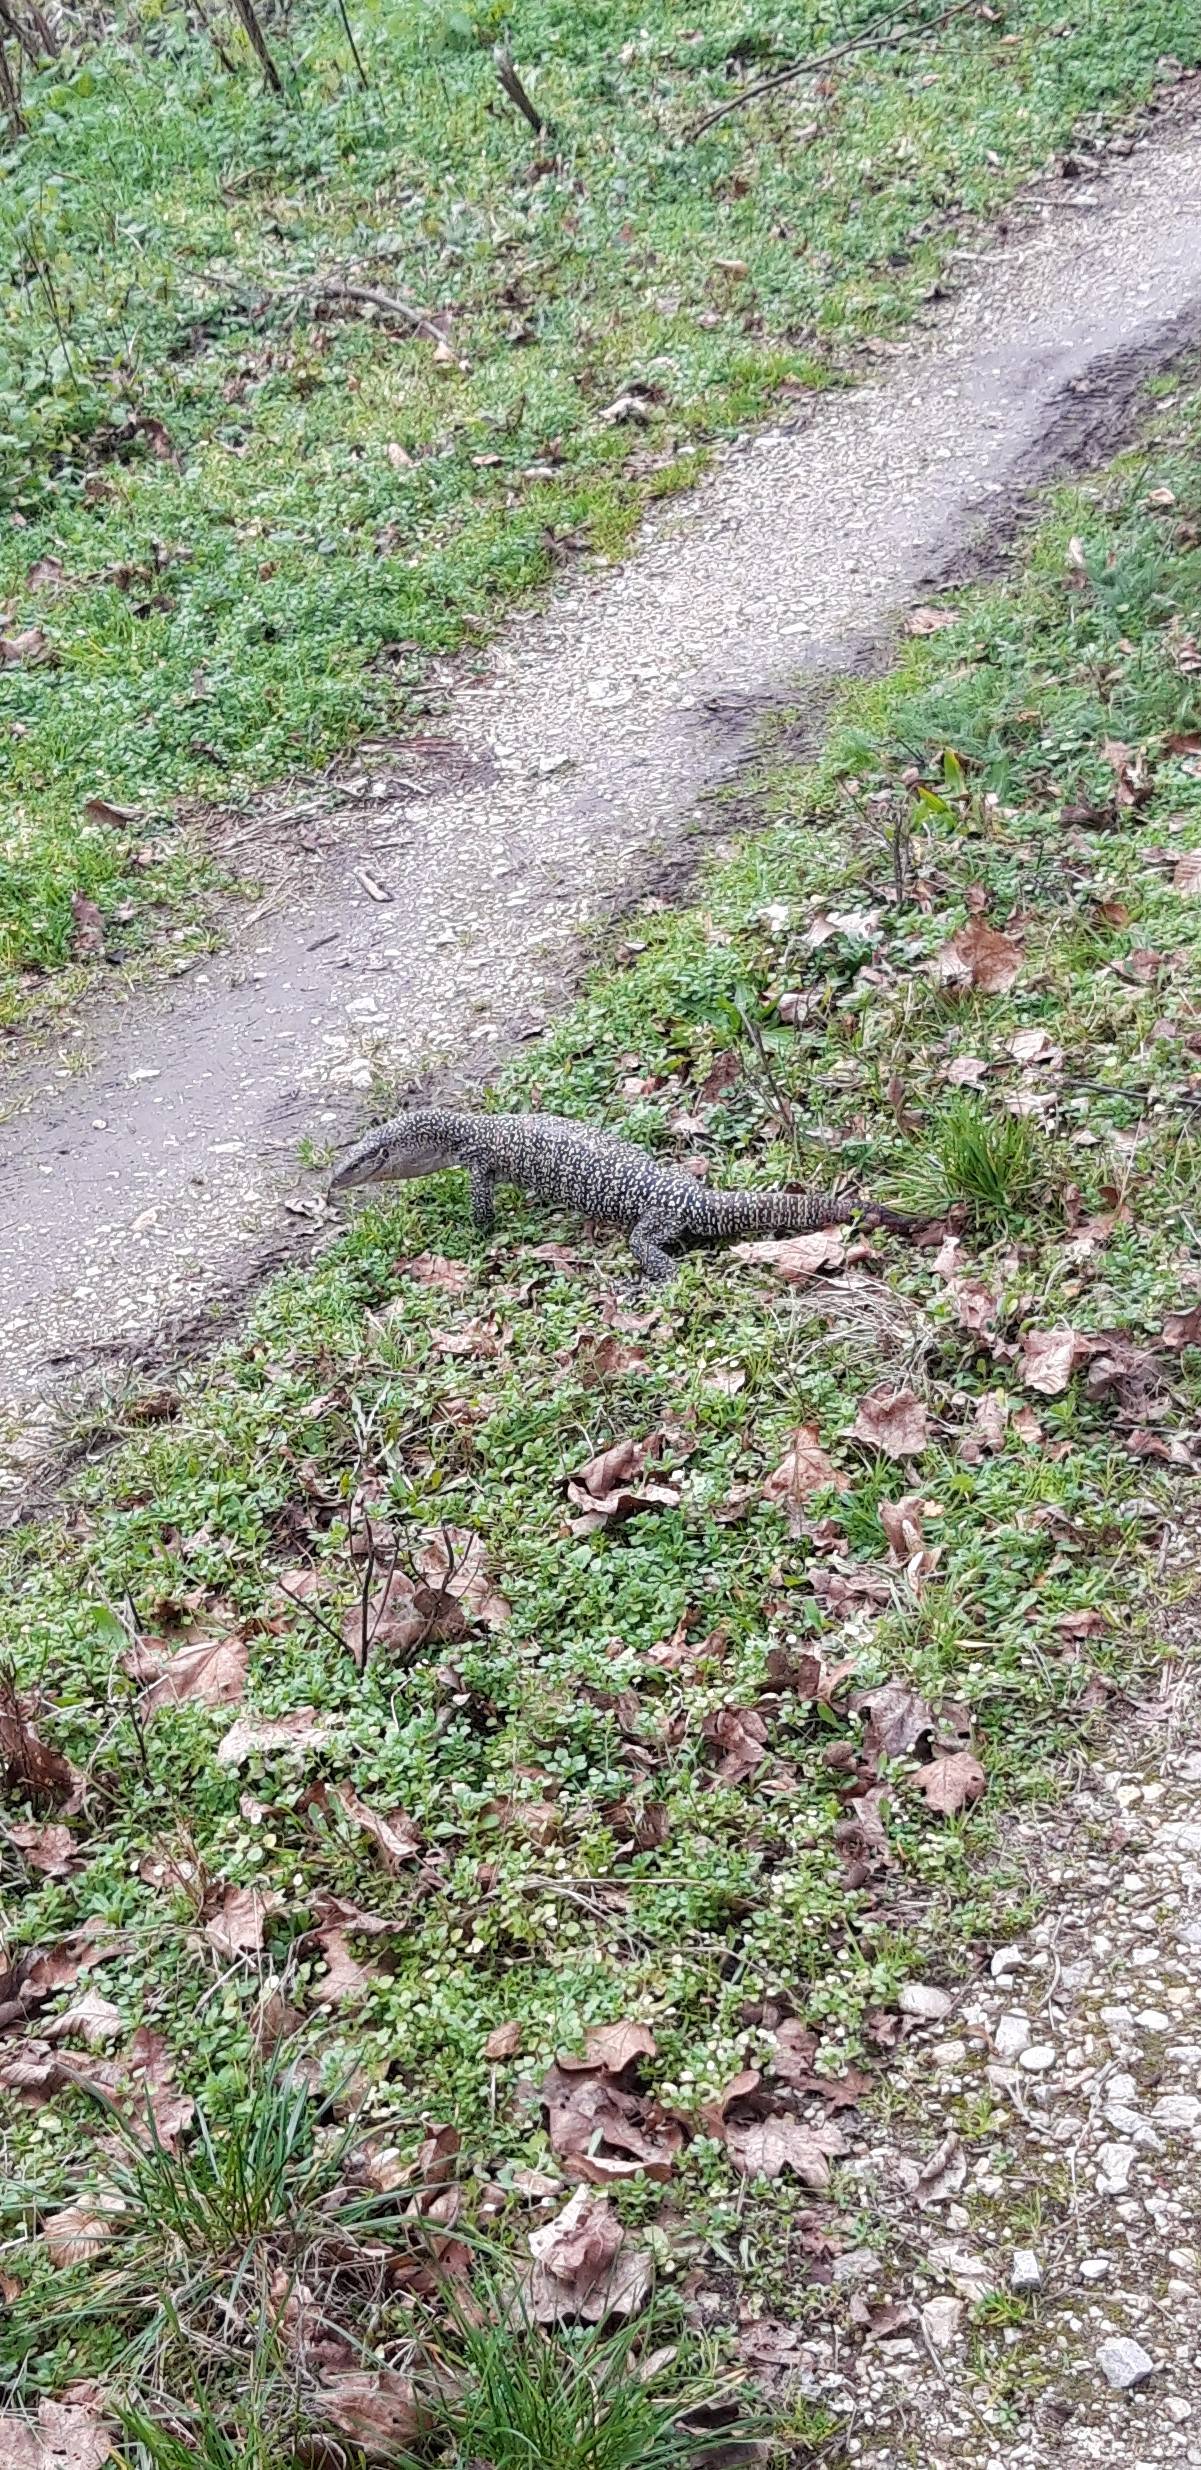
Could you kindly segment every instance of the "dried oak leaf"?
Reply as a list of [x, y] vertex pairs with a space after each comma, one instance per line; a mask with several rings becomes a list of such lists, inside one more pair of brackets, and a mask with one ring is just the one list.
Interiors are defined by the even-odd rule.
[[847, 1490], [850, 1479], [837, 1469], [822, 1446], [817, 1427], [808, 1423], [798, 1428], [782, 1461], [764, 1481], [763, 1497], [772, 1504], [787, 1509], [791, 1533], [800, 1535], [805, 1504], [817, 1493], [826, 1489]]
[[977, 916], [957, 932], [934, 956], [934, 965], [942, 981], [989, 993], [1005, 993], [1012, 987], [1017, 977], [1022, 957], [1020, 946], [1007, 935], [989, 927]]
[[224, 1735], [216, 1751], [216, 1763], [223, 1766], [239, 1766], [252, 1756], [288, 1749], [317, 1749], [327, 1741], [331, 1728], [329, 1720], [321, 1718], [313, 1707], [302, 1707], [280, 1717], [257, 1719], [252, 1716], [239, 1717]]
[[83, 1790], [83, 1779], [63, 1754], [41, 1739], [18, 1694], [11, 1674], [0, 1671], [0, 1763], [5, 1791], [24, 1799], [77, 1806]]
[[124, 2208], [118, 2200], [106, 2206], [98, 2199], [84, 2200], [46, 2217], [43, 2227], [44, 2242], [52, 2263], [60, 2268], [92, 2262], [115, 2235], [117, 2214]]
[[547, 2111], [549, 2142], [569, 2174], [601, 2185], [643, 2175], [662, 2182], [671, 2177], [683, 2140], [680, 2122], [668, 2116], [652, 2096], [624, 2088], [605, 2070], [566, 2069], [555, 2063], [547, 2072], [540, 2092]]
[[144, 1719], [150, 1719], [164, 1708], [189, 1702], [214, 1708], [239, 1702], [243, 1695], [247, 1678], [248, 1652], [246, 1640], [233, 1633], [215, 1639], [209, 1638], [189, 1643], [169, 1658], [143, 1696], [140, 1707]]
[[652, 1510], [677, 1507], [681, 1497], [678, 1485], [660, 1480], [645, 1480], [644, 1473], [654, 1437], [645, 1443], [624, 1437], [575, 1472], [567, 1481], [567, 1497], [584, 1514], [571, 1522], [572, 1534], [586, 1534], [603, 1525], [623, 1523], [626, 1519]]
[[519, 2054], [523, 2036], [523, 2027], [519, 2022], [511, 2020], [495, 2028], [487, 2037], [483, 2045], [483, 2057], [494, 2063], [509, 2059]]
[[470, 1283], [472, 1274], [469, 1264], [434, 1253], [425, 1253], [396, 1261], [393, 1265], [396, 1272], [452, 1295], [461, 1295]]
[[564, 2073], [596, 2069], [615, 2075], [621, 2073], [641, 2056], [654, 2057], [657, 2053], [657, 2044], [649, 2027], [637, 2021], [623, 2021], [591, 2028], [587, 2034], [583, 2058], [560, 2053], [557, 2063]]
[[1044, 1331], [1029, 1330], [1023, 1335], [1017, 1369], [1019, 1377], [1025, 1386], [1045, 1396], [1056, 1396], [1066, 1391], [1075, 1372], [1090, 1354], [1090, 1342], [1070, 1327], [1060, 1326]]
[[830, 2161], [849, 2149], [840, 2129], [830, 2121], [814, 2128], [791, 2116], [778, 2116], [744, 2124], [728, 2123], [725, 2132], [726, 2147], [734, 2164], [745, 2176], [777, 2177], [788, 2168], [804, 2186], [816, 2192], [826, 2192], [830, 2178]]
[[1176, 1352], [1190, 1346], [1201, 1346], [1201, 1303], [1190, 1308], [1165, 1316], [1162, 1329], [1162, 1342], [1168, 1348]]
[[895, 1390], [883, 1383], [870, 1391], [860, 1402], [850, 1436], [881, 1450], [888, 1456], [896, 1458], [920, 1454], [927, 1448], [927, 1409], [911, 1390]]
[[851, 1703], [855, 1711], [867, 1713], [868, 1719], [863, 1748], [874, 1765], [881, 1757], [895, 1758], [910, 1755], [923, 1739], [934, 1734], [937, 1718], [922, 1695], [897, 1678], [876, 1688], [858, 1694]]
[[768, 1732], [764, 1719], [755, 1709], [728, 1706], [711, 1712], [704, 1720], [702, 1729], [705, 1738], [722, 1750], [723, 1756], [716, 1772], [718, 1781], [730, 1784], [742, 1783], [753, 1774], [767, 1754]]
[[0, 666], [24, 666], [47, 665], [58, 662], [58, 653], [40, 626], [33, 626], [8, 635], [0, 634]]
[[748, 1264], [768, 1266], [786, 1283], [804, 1284], [824, 1268], [842, 1268], [846, 1258], [846, 1237], [832, 1227], [812, 1233], [783, 1238], [770, 1238], [737, 1244], [731, 1248], [733, 1257]]
[[342, 1783], [333, 1787], [332, 1797], [339, 1803], [351, 1821], [374, 1841], [389, 1872], [397, 1876], [403, 1866], [416, 1858], [422, 1847], [422, 1837], [416, 1822], [400, 1809], [384, 1814], [372, 1809], [362, 1801], [351, 1785]]
[[1179, 892], [1193, 898], [1201, 897], [1201, 850], [1184, 853], [1176, 862], [1172, 878], [1173, 888]]
[[259, 1952], [262, 1948], [265, 1925], [269, 1917], [283, 1907], [283, 1898], [277, 1892], [252, 1886], [242, 1887], [229, 1886], [225, 1890], [219, 1908], [205, 1924], [205, 1935], [220, 1954], [231, 1957]]
[[417, 1554], [417, 1564], [428, 1585], [441, 1600], [449, 1599], [462, 1607], [472, 1620], [491, 1630], [501, 1628], [510, 1617], [511, 1606], [494, 1586], [488, 1573], [485, 1548], [479, 1534], [457, 1527], [444, 1525]]
[[39, 2404], [36, 2422], [8, 2413], [0, 2414], [0, 2470], [101, 2470], [113, 2457], [113, 2436], [91, 2408], [44, 2400]]
[[373, 1985], [373, 1974], [352, 1955], [347, 1931], [337, 1926], [314, 1932], [314, 1943], [324, 1958], [326, 1969], [315, 1990], [319, 2001], [337, 2004], [356, 2003], [365, 1997]]
[[979, 1799], [986, 1788], [985, 1771], [977, 1758], [967, 1750], [935, 1754], [930, 1762], [917, 1770], [913, 1777], [914, 1785], [923, 1795], [931, 1811], [940, 1815], [954, 1814]]
[[321, 2421], [345, 2436], [370, 2459], [392, 2460], [422, 2434], [423, 2422], [412, 2380], [391, 2369], [346, 2371], [328, 2378], [315, 2389], [314, 2404]]
[[575, 2320], [598, 2323], [611, 2316], [630, 2316], [639, 2310], [650, 2292], [653, 2265], [648, 2251], [632, 2242], [604, 2198], [596, 2198], [581, 2186], [556, 2220], [531, 2233], [529, 2243], [533, 2264], [521, 2287], [520, 2302], [535, 2322], [546, 2324]]
[[95, 1988], [89, 1988], [68, 2008], [43, 2026], [44, 2038], [51, 2042], [78, 2037], [91, 2049], [100, 2049], [119, 2037], [122, 2027], [120, 2009]]
[[45, 1876], [53, 1878], [65, 1877], [80, 1864], [82, 1857], [68, 1828], [63, 1824], [31, 1821], [14, 1824], [8, 1831], [10, 1840], [32, 1869]]

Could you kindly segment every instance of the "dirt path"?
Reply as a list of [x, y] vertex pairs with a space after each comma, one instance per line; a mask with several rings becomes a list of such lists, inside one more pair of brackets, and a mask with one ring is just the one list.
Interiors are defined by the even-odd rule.
[[438, 747], [418, 746], [381, 797], [368, 780], [314, 831], [264, 816], [274, 858], [292, 833], [272, 899], [239, 928], [233, 948], [158, 995], [98, 1010], [79, 1044], [32, 1062], [4, 1094], [14, 1112], [0, 1132], [0, 1454], [14, 1483], [60, 1382], [194, 1317], [295, 1242], [300, 1136], [337, 1140], [351, 1131], [375, 1062], [402, 1079], [439, 1057], [476, 1071], [554, 998], [578, 950], [578, 935], [685, 844], [701, 796], [748, 742], [756, 703], [838, 667], [886, 632], [899, 608], [968, 541], [1005, 524], [1023, 488], [1074, 455], [1111, 446], [1139, 375], [1201, 331], [1201, 119], [1182, 110], [1097, 186], [1056, 182], [1013, 216], [1013, 237], [971, 263], [966, 291], [857, 393], [822, 399], [804, 424], [731, 451], [693, 499], [651, 521], [636, 557], [559, 592], [508, 631], [482, 681], [451, 689]]
[[743, 2322], [742, 2355], [783, 2408], [800, 2395], [829, 2408], [847, 2431], [846, 2459], [864, 2470], [1086, 2470], [1187, 2470], [1201, 2458], [1201, 1848], [1194, 1597], [1177, 1667], [1167, 1666], [1161, 1694], [1127, 1715], [1060, 1809], [1027, 1812], [1012, 1846], [1036, 1893], [1052, 1892], [1051, 1909], [1032, 1931], [993, 1951], [984, 1973], [959, 1989], [912, 1983], [902, 1994], [912, 2033], [889, 2073], [887, 2122], [869, 2123], [842, 2177], [840, 2225], [855, 2212], [862, 2241], [835, 2258], [835, 2301], [822, 2325]]

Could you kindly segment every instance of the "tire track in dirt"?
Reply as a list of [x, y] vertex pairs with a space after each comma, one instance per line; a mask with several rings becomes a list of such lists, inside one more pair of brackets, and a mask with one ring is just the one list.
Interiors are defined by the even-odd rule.
[[0, 1489], [20, 1483], [59, 1395], [91, 1367], [133, 1360], [184, 1327], [217, 1327], [225, 1300], [314, 1239], [297, 1142], [341, 1140], [352, 1132], [375, 1066], [408, 1078], [438, 1059], [477, 1075], [553, 1005], [578, 962], [581, 932], [682, 856], [703, 818], [697, 802], [747, 749], [757, 708], [831, 674], [882, 640], [920, 584], [980, 541], [1006, 534], [1027, 489], [1050, 472], [1113, 447], [1143, 375], [1201, 336], [1201, 115], [1187, 101], [1095, 186], [1056, 184], [1019, 202], [1008, 238], [981, 255], [962, 294], [905, 343], [875, 382], [818, 400], [802, 423], [729, 449], [695, 495], [650, 519], [636, 553], [618, 569], [593, 569], [511, 624], [477, 680], [449, 685], [437, 746], [399, 754], [400, 779], [325, 798], [317, 847], [306, 852], [283, 817], [263, 806], [264, 847], [291, 846], [267, 903], [236, 928], [230, 948], [159, 992], [96, 1006], [77, 1046], [39, 1054], [9, 1078], [0, 1144]]

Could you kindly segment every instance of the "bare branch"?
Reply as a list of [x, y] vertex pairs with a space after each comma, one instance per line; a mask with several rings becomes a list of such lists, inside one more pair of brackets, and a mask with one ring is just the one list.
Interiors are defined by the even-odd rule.
[[932, 19], [913, 20], [898, 27], [895, 7], [873, 20], [855, 36], [806, 62], [798, 63], [752, 85], [702, 118], [689, 133], [692, 141], [744, 105], [800, 79], [814, 76], [844, 57], [865, 49], [889, 50], [937, 30], [978, 5], [976, 0], [954, 0], [954, 4]]
[[524, 117], [536, 135], [542, 137], [550, 134], [550, 124], [532, 100], [518, 74], [509, 47], [499, 42], [494, 48], [492, 57], [502, 89]]
[[281, 77], [269, 50], [253, 0], [233, 0], [234, 8], [263, 71], [264, 79], [271, 90], [283, 99], [284, 89]]

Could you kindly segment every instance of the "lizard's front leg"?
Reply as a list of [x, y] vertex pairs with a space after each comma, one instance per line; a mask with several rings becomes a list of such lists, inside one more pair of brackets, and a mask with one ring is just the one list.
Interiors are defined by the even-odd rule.
[[490, 1169], [483, 1164], [473, 1163], [470, 1168], [470, 1207], [474, 1225], [479, 1232], [486, 1235], [492, 1232], [495, 1222], [495, 1179]]

